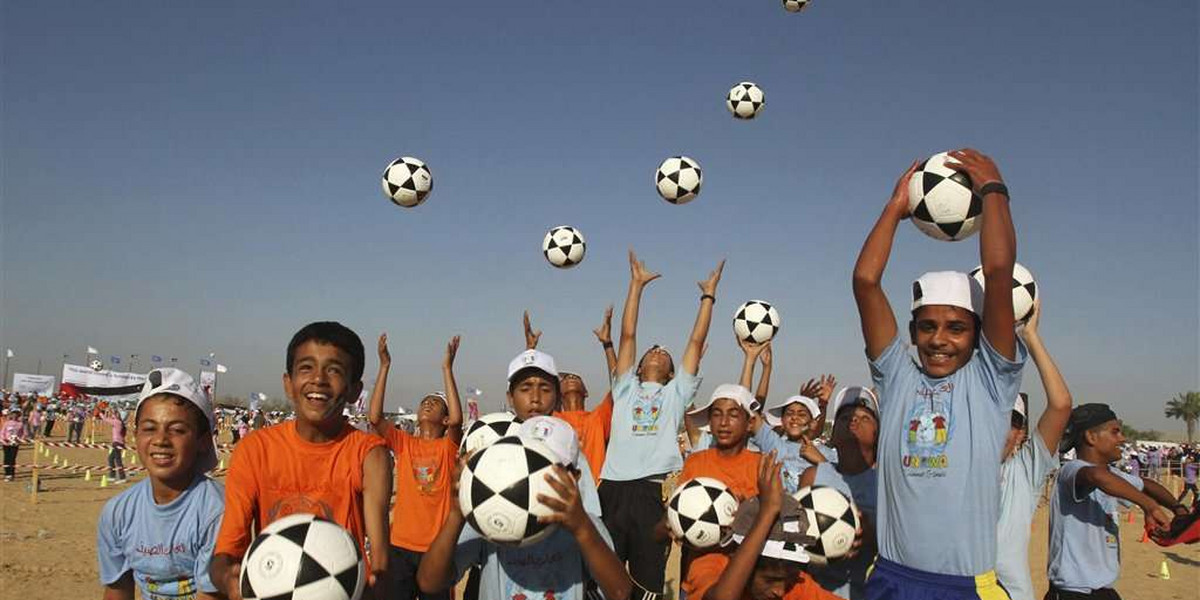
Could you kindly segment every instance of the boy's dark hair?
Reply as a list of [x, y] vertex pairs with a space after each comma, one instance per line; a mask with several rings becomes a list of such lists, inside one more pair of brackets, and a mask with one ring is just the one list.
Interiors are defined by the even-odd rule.
[[309, 323], [296, 333], [288, 344], [285, 367], [287, 373], [291, 375], [296, 349], [303, 344], [310, 341], [315, 341], [332, 345], [348, 354], [354, 363], [350, 367], [350, 382], [360, 382], [364, 371], [365, 355], [364, 347], [360, 338], [354, 331], [337, 322], [331, 321]]
[[550, 382], [554, 389], [556, 399], [555, 404], [556, 408], [561, 402], [561, 387], [559, 378], [551, 375], [539, 368], [530, 366], [532, 367], [526, 367], [516, 372], [510, 380], [507, 392], [511, 394], [518, 384], [531, 377], [538, 377]]
[[[177, 406], [183, 406], [187, 411], [194, 422], [197, 432], [198, 437], [203, 437], [211, 432], [208, 420], [199, 407], [187, 400], [173, 394], [163, 393], [165, 394], [158, 394], [147, 399], [162, 397], [168, 398], [174, 402]], [[134, 417], [135, 431], [140, 421], [140, 410], [146, 401], [141, 401], [137, 406]]]

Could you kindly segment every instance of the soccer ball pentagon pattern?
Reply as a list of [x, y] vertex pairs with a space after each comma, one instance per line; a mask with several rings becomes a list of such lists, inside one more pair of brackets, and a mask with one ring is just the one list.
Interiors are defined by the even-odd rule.
[[686, 482], [675, 491], [668, 501], [667, 512], [668, 525], [674, 534], [696, 548], [706, 548], [716, 546], [722, 538], [721, 528], [732, 525], [738, 505], [738, 501], [721, 481], [706, 477], [697, 477]]
[[787, 12], [795, 13], [804, 10], [809, 3], [809, 0], [783, 0], [783, 6]]
[[558, 226], [549, 230], [544, 239], [542, 245], [543, 253], [550, 264], [558, 268], [569, 268], [575, 266], [583, 260], [586, 249], [586, 243], [581, 233], [573, 227], [567, 226]]
[[733, 324], [735, 335], [741, 340], [749, 342], [761, 343], [771, 340], [779, 330], [781, 322], [778, 312], [770, 303], [760, 300], [751, 300], [741, 305], [735, 313]]
[[[1034, 303], [1037, 297], [1037, 284], [1031, 272], [1025, 267], [1019, 263], [1014, 263], [1012, 284], [1014, 316], [1016, 321], [1020, 323], [1026, 322], [1032, 314]], [[985, 287], [985, 279], [980, 265], [969, 273], [981, 286]]]
[[859, 521], [855, 506], [852, 500], [834, 488], [826, 486], [812, 486], [799, 489], [793, 496], [806, 513], [808, 528], [807, 533], [817, 539], [813, 545], [806, 547], [812, 563], [820, 565], [827, 564], [829, 560], [840, 558], [849, 552], [855, 539]]
[[90, 368], [94, 371], [98, 372], [104, 370], [104, 365], [101, 360], [97, 359], [92, 359], [89, 363]]
[[537, 517], [552, 514], [550, 509], [536, 499], [540, 493], [557, 499], [558, 495], [545, 479], [555, 463], [554, 455], [542, 442], [513, 436], [499, 439], [470, 458], [461, 473], [459, 483], [459, 503], [467, 522], [483, 537], [495, 543], [522, 546], [533, 544], [545, 538], [555, 529], [555, 525], [539, 522]]
[[944, 241], [958, 241], [969, 237], [976, 232], [981, 224], [982, 200], [972, 189], [972, 183], [966, 174], [944, 166], [948, 155], [943, 152], [928, 158], [912, 175], [909, 181], [909, 208], [914, 225], [928, 236]]
[[520, 421], [515, 415], [505, 412], [496, 412], [487, 414], [472, 422], [463, 438], [460, 451], [464, 454], [469, 454], [488, 446], [501, 438], [517, 435], [520, 425]]
[[422, 203], [431, 191], [432, 185], [432, 176], [430, 170], [423, 161], [410, 157], [402, 157], [395, 160], [386, 167], [383, 173], [382, 182], [383, 191], [393, 203], [406, 208], [414, 207]]
[[684, 204], [694, 199], [699, 194], [703, 179], [701, 169], [697, 162], [687, 156], [677, 156], [666, 159], [661, 163], [656, 172], [656, 183], [657, 191], [664, 200], [673, 204]]
[[245, 600], [270, 599], [307, 600], [358, 600], [362, 593], [365, 581], [364, 566], [358, 543], [351, 534], [337, 524], [310, 514], [293, 514], [272, 523], [259, 534], [249, 548], [242, 562], [240, 584], [242, 596]]
[[729, 111], [738, 119], [753, 119], [760, 111], [765, 103], [764, 92], [755, 83], [742, 81], [728, 91], [726, 105]]

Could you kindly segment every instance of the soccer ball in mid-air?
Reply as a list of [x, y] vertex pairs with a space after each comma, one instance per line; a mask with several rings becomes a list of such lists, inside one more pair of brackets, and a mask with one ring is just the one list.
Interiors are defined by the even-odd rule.
[[[1014, 263], [1012, 285], [1014, 317], [1017, 323], [1026, 322], [1032, 314], [1034, 303], [1037, 297], [1037, 284], [1031, 272], [1025, 267], [1019, 263]], [[981, 286], [985, 287], [985, 280], [982, 270], [982, 266], [978, 266], [969, 273]]]
[[738, 506], [738, 501], [723, 482], [716, 479], [705, 477], [697, 477], [686, 482], [677, 488], [668, 501], [667, 510], [667, 524], [674, 534], [696, 548], [708, 548], [716, 545], [722, 540], [722, 528], [732, 525]]
[[382, 183], [383, 191], [393, 203], [406, 208], [414, 207], [422, 203], [431, 191], [432, 185], [432, 176], [430, 170], [423, 161], [410, 157], [401, 157], [390, 163], [385, 169], [382, 176]]
[[977, 231], [981, 224], [982, 200], [972, 189], [972, 182], [966, 174], [946, 166], [947, 153], [943, 152], [934, 155], [925, 161], [912, 175], [909, 181], [909, 209], [914, 225], [928, 236], [944, 241], [958, 241], [969, 237]]
[[753, 119], [761, 110], [765, 103], [765, 96], [762, 89], [752, 82], [742, 81], [729, 90], [726, 99], [726, 105], [729, 111], [738, 119]]
[[770, 303], [760, 300], [752, 300], [742, 304], [735, 313], [733, 324], [735, 334], [740, 340], [757, 343], [761, 343], [771, 340], [778, 331], [781, 325], [781, 321], [778, 312]]
[[586, 249], [586, 243], [581, 233], [573, 227], [564, 225], [555, 227], [549, 230], [544, 239], [542, 245], [543, 253], [550, 264], [558, 268], [569, 268], [575, 266], [583, 260]]
[[311, 514], [293, 514], [271, 523], [258, 535], [250, 546], [242, 562], [240, 577], [241, 595], [246, 600], [254, 600], [272, 598], [288, 598], [292, 600], [358, 600], [362, 593], [365, 581], [364, 565], [358, 544], [354, 537], [339, 525]]
[[104, 365], [101, 360], [97, 359], [92, 359], [89, 363], [90, 368], [94, 371], [98, 372], [104, 370]]
[[816, 538], [816, 542], [806, 547], [812, 563], [820, 565], [827, 564], [829, 560], [836, 559], [846, 555], [852, 548], [860, 523], [854, 502], [849, 498], [833, 487], [815, 485], [798, 489], [793, 495], [806, 515], [808, 529], [807, 533]]
[[787, 12], [795, 13], [804, 10], [808, 5], [810, 0], [783, 0], [783, 6]]
[[697, 162], [686, 156], [677, 156], [666, 159], [661, 163], [656, 172], [656, 183], [657, 191], [663, 199], [673, 204], [684, 204], [694, 199], [699, 193], [703, 180], [702, 171]]
[[466, 521], [482, 536], [493, 543], [523, 546], [533, 544], [545, 538], [556, 528], [553, 524], [539, 522], [537, 517], [550, 515], [553, 511], [536, 499], [540, 493], [556, 499], [558, 495], [546, 480], [556, 461], [553, 452], [540, 441], [511, 436], [502, 438], [473, 455], [464, 466], [459, 481], [458, 500]]
[[501, 438], [517, 435], [520, 425], [520, 421], [515, 415], [505, 412], [496, 412], [487, 414], [472, 422], [462, 439], [460, 451], [464, 454], [469, 454], [488, 446]]

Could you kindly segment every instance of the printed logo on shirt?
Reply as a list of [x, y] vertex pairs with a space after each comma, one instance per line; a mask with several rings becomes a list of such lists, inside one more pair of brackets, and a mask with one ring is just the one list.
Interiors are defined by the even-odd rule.
[[296, 494], [277, 501], [267, 512], [268, 518], [268, 523], [293, 514], [313, 514], [334, 522], [333, 508], [321, 500], [314, 500], [300, 494]]
[[[582, 560], [578, 553], [569, 548], [574, 542], [573, 538], [556, 535], [528, 548], [505, 548], [499, 555], [502, 566], [501, 571], [506, 574], [502, 599], [508, 600], [559, 600], [569, 595], [572, 585], [579, 583], [582, 576]], [[573, 566], [568, 558], [579, 562]]]
[[424, 495], [434, 495], [437, 491], [436, 483], [439, 471], [439, 462], [437, 457], [431, 456], [427, 457], [417, 456], [412, 456], [411, 460], [413, 476], [418, 492]]
[[950, 397], [955, 385], [950, 382], [942, 382], [932, 387], [922, 384], [915, 392], [918, 398], [910, 410], [905, 421], [904, 450], [902, 457], [902, 462], [906, 476], [923, 477], [945, 477], [945, 470], [949, 465], [946, 447], [949, 441], [951, 424]]
[[632, 433], [637, 436], [652, 435], [658, 433], [658, 420], [661, 409], [661, 399], [662, 387], [649, 397], [640, 390], [632, 406]]

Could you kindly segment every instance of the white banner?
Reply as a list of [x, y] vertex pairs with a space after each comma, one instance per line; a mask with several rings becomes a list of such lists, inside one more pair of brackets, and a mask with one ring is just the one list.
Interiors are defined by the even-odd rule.
[[56, 377], [52, 375], [40, 375], [20, 373], [14, 373], [12, 382], [14, 391], [22, 394], [31, 393], [35, 393], [41, 396], [50, 396], [54, 394], [56, 383]]
[[119, 372], [108, 370], [95, 371], [89, 366], [69, 364], [63, 364], [62, 382], [79, 387], [94, 388], [119, 388], [143, 385], [147, 375], [127, 372]]
[[212, 401], [213, 403], [216, 384], [216, 372], [212, 371], [201, 370], [199, 374], [199, 384], [211, 403]]

